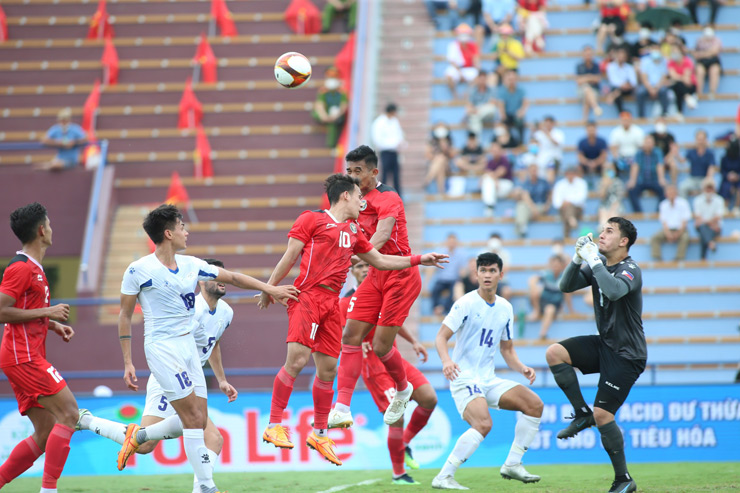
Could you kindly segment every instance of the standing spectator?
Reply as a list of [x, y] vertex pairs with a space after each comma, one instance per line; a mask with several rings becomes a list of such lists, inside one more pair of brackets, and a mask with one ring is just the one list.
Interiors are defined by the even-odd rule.
[[536, 160], [541, 172], [545, 172], [548, 177], [548, 181], [552, 183], [557, 175], [563, 156], [563, 147], [565, 140], [565, 135], [561, 129], [555, 127], [555, 117], [547, 115], [544, 119], [539, 129], [533, 135], [533, 140], [537, 142], [538, 146], [538, 151]]
[[326, 147], [333, 148], [336, 146], [346, 119], [346, 115], [348, 107], [348, 99], [346, 91], [341, 86], [338, 69], [331, 67], [325, 71], [325, 77], [324, 86], [319, 89], [312, 114], [316, 121], [327, 126]]
[[[689, 11], [693, 21], [696, 24], [700, 24], [697, 14], [697, 7], [701, 0], [684, 0], [684, 4]], [[715, 23], [717, 12], [723, 0], [707, 0], [710, 6], [710, 17], [709, 24], [713, 26]]]
[[588, 181], [595, 182], [595, 178], [602, 174], [602, 170], [607, 158], [607, 151], [608, 147], [606, 141], [597, 134], [597, 124], [593, 121], [589, 121], [586, 126], [586, 136], [578, 142], [578, 161], [581, 168], [582, 174]]
[[710, 97], [716, 96], [721, 74], [721, 63], [719, 57], [722, 46], [720, 39], [716, 35], [713, 27], [706, 27], [703, 31], [703, 35], [697, 40], [694, 55], [696, 62], [696, 92], [699, 97], [703, 95], [705, 80], [708, 75], [709, 83], [709, 91]]
[[642, 209], [640, 198], [642, 194], [645, 190], [652, 190], [658, 197], [659, 202], [664, 199], [664, 188], [666, 184], [665, 177], [665, 168], [663, 162], [663, 156], [660, 150], [655, 147], [654, 140], [651, 135], [647, 135], [644, 139], [643, 145], [636, 154], [630, 170], [630, 179], [627, 185], [629, 198], [634, 212], [641, 213]]
[[681, 196], [686, 197], [700, 193], [703, 181], [706, 179], [714, 180], [714, 175], [717, 171], [716, 163], [714, 154], [712, 150], [708, 148], [707, 136], [706, 131], [700, 129], [695, 132], [695, 148], [689, 150], [686, 154], [686, 160], [690, 163], [689, 175], [680, 184], [679, 189]]
[[707, 251], [716, 251], [716, 238], [720, 235], [722, 226], [722, 219], [725, 210], [723, 198], [715, 193], [715, 186], [712, 180], [706, 179], [703, 184], [703, 193], [694, 198], [693, 206], [695, 226], [700, 237], [701, 251], [701, 260], [706, 259]]
[[564, 295], [559, 286], [559, 280], [561, 275], [565, 268], [566, 264], [561, 255], [552, 255], [548, 261], [548, 268], [539, 273], [530, 277], [528, 282], [529, 294], [529, 298], [532, 309], [530, 316], [526, 318], [528, 322], [534, 322], [541, 321], [541, 325], [539, 335], [539, 339], [546, 339], [549, 329], [554, 321], [564, 301]]
[[593, 48], [588, 45], [583, 48], [583, 61], [578, 64], [576, 68], [576, 82], [578, 86], [578, 95], [583, 101], [583, 119], [587, 120], [589, 115], [589, 111], [593, 111], [595, 117], [599, 117], [603, 114], [603, 110], [598, 104], [599, 86], [601, 79], [601, 73], [598, 60], [594, 60]]
[[528, 227], [530, 221], [548, 213], [550, 206], [550, 184], [545, 180], [539, 177], [538, 173], [539, 167], [535, 164], [531, 164], [527, 169], [527, 176], [520, 186], [513, 191], [512, 196], [516, 201], [515, 212], [515, 229], [518, 236], [522, 238], [527, 237]]
[[655, 145], [662, 151], [664, 158], [664, 163], [670, 175], [671, 183], [676, 184], [678, 175], [679, 147], [675, 140], [675, 137], [669, 131], [664, 117], [659, 117], [656, 121], [654, 131], [650, 134], [654, 137]]
[[354, 31], [356, 23], [357, 7], [356, 0], [327, 0], [327, 1], [322, 12], [322, 32], [327, 34], [330, 30], [334, 19], [337, 14], [342, 14], [346, 16], [345, 20], [346, 24], [346, 32], [350, 32]]
[[455, 158], [454, 163], [459, 170], [466, 173], [476, 175], [481, 175], [487, 163], [485, 153], [475, 132], [468, 132], [468, 137], [466, 142], [461, 150], [460, 155]]
[[437, 193], [444, 194], [446, 190], [446, 180], [450, 170], [450, 162], [455, 156], [455, 149], [453, 148], [449, 127], [441, 121], [435, 125], [432, 131], [431, 139], [427, 147], [427, 159], [429, 162], [429, 168], [425, 180], [424, 186], [427, 187], [434, 181], [437, 185]]
[[390, 177], [393, 176], [393, 186], [399, 195], [401, 195], [400, 180], [399, 149], [405, 144], [404, 134], [397, 115], [397, 106], [393, 103], [388, 103], [385, 109], [385, 113], [378, 116], [374, 121], [371, 129], [372, 139], [377, 151], [379, 151], [382, 170], [382, 182], [389, 184]]
[[578, 224], [583, 215], [583, 211], [588, 197], [588, 187], [586, 181], [577, 175], [577, 168], [574, 166], [568, 166], [565, 170], [565, 177], [556, 182], [552, 194], [552, 204], [554, 208], [558, 209], [563, 225], [563, 238], [569, 238], [571, 233], [578, 229]]
[[740, 217], [740, 142], [735, 136], [729, 143], [726, 152], [721, 161], [720, 170], [722, 177], [722, 181], [720, 187], [720, 194], [726, 201], [728, 209], [732, 209], [733, 213], [736, 217]]
[[659, 101], [661, 109], [661, 116], [666, 116], [669, 104], [668, 91], [669, 82], [667, 61], [663, 58], [658, 47], [654, 46], [650, 51], [648, 55], [642, 58], [640, 64], [640, 80], [641, 84], [637, 90], [637, 96], [638, 116], [643, 119], [646, 114], [645, 109], [647, 100]]
[[598, 194], [600, 200], [598, 210], [598, 224], [603, 225], [612, 217], [621, 216], [623, 208], [622, 203], [625, 193], [625, 186], [623, 181], [617, 176], [613, 165], [607, 162], [599, 186]]
[[499, 33], [500, 28], [504, 25], [511, 25], [514, 19], [516, 12], [516, 4], [515, 0], [482, 0], [482, 4], [481, 8], [483, 17], [482, 25], [476, 27], [476, 36], [479, 40], [479, 43], [482, 47], [482, 41], [484, 37], [489, 37]]
[[42, 144], [49, 147], [53, 147], [58, 149], [56, 156], [49, 162], [41, 166], [43, 169], [54, 170], [58, 170], [72, 168], [80, 164], [80, 151], [87, 141], [86, 134], [82, 128], [71, 121], [72, 113], [71, 108], [64, 108], [58, 112], [57, 119], [57, 124], [51, 126], [42, 140]]
[[659, 205], [659, 218], [662, 228], [651, 237], [651, 252], [653, 260], [661, 261], [662, 257], [661, 248], [664, 243], [677, 243], [677, 251], [675, 261], [681, 261], [685, 259], [687, 249], [689, 242], [688, 223], [691, 219], [692, 215], [690, 206], [687, 200], [678, 196], [676, 185], [669, 185], [665, 187], [665, 200], [661, 201]]
[[488, 83], [486, 71], [481, 70], [475, 80], [470, 90], [466, 107], [466, 111], [469, 131], [481, 136], [484, 122], [489, 123], [493, 122], [497, 109], [496, 92]]
[[479, 47], [472, 38], [472, 29], [469, 25], [462, 23], [455, 28], [456, 39], [450, 42], [447, 48], [447, 54], [446, 58], [449, 64], [445, 72], [445, 76], [452, 95], [453, 97], [457, 98], [457, 85], [462, 81], [468, 83], [474, 80], [477, 75], [480, 68], [480, 58]]
[[628, 176], [634, 157], [642, 144], [645, 137], [644, 131], [638, 126], [633, 123], [631, 113], [627, 112], [621, 112], [620, 117], [621, 125], [614, 128], [611, 132], [609, 138], [609, 145], [614, 158], [618, 176], [623, 177]]
[[504, 85], [498, 88], [498, 95], [499, 113], [511, 132], [513, 128], [517, 130], [514, 136], [520, 143], [524, 141], [525, 116], [529, 107], [529, 102], [523, 89], [518, 86], [518, 77], [517, 73], [513, 71], [509, 71], [504, 76]]
[[495, 140], [490, 146], [490, 153], [491, 157], [488, 162], [486, 170], [481, 179], [481, 191], [483, 203], [486, 207], [484, 211], [487, 217], [492, 217], [496, 203], [499, 198], [506, 198], [511, 192], [513, 188], [513, 166], [506, 156], [502, 148]]
[[643, 27], [639, 30], [638, 39], [630, 48], [630, 58], [638, 60], [649, 54], [653, 47], [658, 47], [657, 43], [651, 38], [651, 30], [647, 27]]
[[442, 249], [445, 254], [449, 255], [449, 262], [444, 269], [436, 269], [433, 273], [430, 268], [427, 272], [427, 281], [433, 278], [433, 284], [431, 293], [431, 297], [434, 314], [438, 316], [448, 312], [453, 302], [453, 288], [458, 279], [466, 261], [465, 255], [458, 247], [458, 237], [453, 233], [449, 233], [446, 239], [445, 245]]
[[598, 51], [604, 49], [604, 43], [607, 37], [617, 36], [621, 38], [624, 34], [626, 25], [626, 20], [629, 15], [629, 7], [625, 0], [598, 0], [598, 4], [600, 11], [600, 24], [597, 30], [596, 47]]
[[669, 75], [671, 87], [675, 94], [678, 113], [677, 117], [682, 120], [684, 103], [691, 109], [695, 109], [698, 103], [695, 96], [696, 88], [696, 75], [693, 61], [689, 56], [685, 55], [681, 49], [677, 47], [673, 47], [671, 51], [671, 58], [668, 64]]
[[518, 71], [519, 63], [525, 56], [525, 51], [520, 41], [513, 37], [514, 32], [510, 25], [506, 24], [501, 26], [500, 31], [500, 40], [496, 43], [494, 52], [498, 63], [496, 70], [497, 77], [497, 81], [496, 85], [498, 85], [498, 80], [503, 77], [506, 72], [510, 70], [514, 71]]
[[609, 103], [614, 103], [617, 109], [620, 113], [624, 111], [623, 102], [624, 96], [632, 94], [637, 86], [637, 76], [634, 68], [627, 60], [627, 51], [623, 49], [617, 50], [616, 59], [607, 65], [606, 75], [609, 88], [609, 92], [604, 99]]
[[546, 14], [546, 0], [518, 0], [520, 8], [518, 12], [519, 26], [524, 32], [524, 48], [526, 53], [540, 52], [545, 50], [544, 32], [548, 25]]

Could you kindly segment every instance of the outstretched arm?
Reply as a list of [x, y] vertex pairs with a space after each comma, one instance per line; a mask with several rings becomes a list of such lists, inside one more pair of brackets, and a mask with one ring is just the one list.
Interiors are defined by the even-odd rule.
[[448, 255], [435, 253], [430, 253], [405, 257], [393, 255], [385, 255], [378, 252], [374, 247], [373, 249], [366, 253], [358, 254], [361, 259], [379, 270], [400, 270], [418, 265], [433, 266], [440, 268], [445, 268], [440, 264], [448, 263]]
[[[300, 255], [305, 243], [291, 236], [288, 241], [288, 245], [286, 251], [274, 269], [267, 283], [269, 285], [275, 286], [285, 278], [297, 260]], [[269, 294], [263, 291], [260, 296], [258, 306], [262, 309], [266, 308], [275, 301]]]
[[248, 289], [257, 290], [265, 292], [283, 305], [287, 305], [287, 299], [297, 300], [298, 289], [293, 286], [272, 286], [250, 276], [236, 272], [230, 271], [221, 268], [217, 268], [219, 273], [215, 280], [236, 286], [243, 289]]

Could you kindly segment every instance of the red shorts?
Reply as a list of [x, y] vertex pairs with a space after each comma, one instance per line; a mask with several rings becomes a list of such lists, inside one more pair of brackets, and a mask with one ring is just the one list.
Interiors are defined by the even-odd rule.
[[[365, 384], [380, 412], [384, 413], [389, 404], [396, 392], [396, 385], [394, 381], [387, 372], [382, 362], [374, 353], [369, 352], [363, 360], [362, 376]], [[404, 368], [406, 372], [408, 382], [416, 389], [425, 384], [429, 383], [420, 370], [404, 359]]]
[[42, 358], [18, 365], [2, 368], [10, 383], [16, 397], [20, 414], [25, 415], [30, 408], [44, 408], [38, 402], [39, 396], [49, 396], [57, 394], [67, 386], [66, 382], [56, 369], [47, 361]]
[[405, 321], [413, 304], [421, 291], [421, 279], [417, 265], [411, 268], [394, 271], [380, 271], [371, 267], [367, 277], [358, 288], [354, 295], [355, 300], [352, 311], [348, 311], [346, 318], [387, 327], [400, 327]]
[[312, 349], [312, 352], [320, 352], [338, 359], [341, 351], [342, 329], [339, 308], [339, 295], [319, 286], [300, 292], [298, 302], [290, 301], [287, 310], [289, 321], [289, 327], [286, 342], [296, 342]]

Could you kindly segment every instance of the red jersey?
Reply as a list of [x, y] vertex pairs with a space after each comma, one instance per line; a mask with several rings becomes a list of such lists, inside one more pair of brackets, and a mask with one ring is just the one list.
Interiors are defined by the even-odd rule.
[[389, 240], [379, 249], [380, 253], [388, 255], [409, 256], [411, 252], [408, 239], [407, 224], [403, 202], [399, 195], [392, 187], [379, 183], [377, 187], [363, 197], [360, 215], [358, 220], [363, 232], [367, 238], [372, 238], [376, 231], [378, 222], [388, 217], [393, 217], [395, 221]]
[[[0, 286], [0, 292], [15, 299], [14, 307], [24, 309], [36, 309], [49, 307], [49, 286], [42, 267], [37, 261], [18, 251], [17, 254], [11, 261], [5, 271]], [[29, 362], [40, 359], [45, 361], [45, 343], [49, 322], [49, 318], [40, 318], [23, 323], [11, 324], [5, 324], [3, 338], [0, 347], [0, 367], [4, 368]]]
[[288, 237], [297, 239], [304, 243], [300, 267], [300, 273], [293, 285], [303, 291], [321, 284], [329, 287], [339, 293], [346, 279], [347, 272], [351, 264], [351, 255], [366, 253], [372, 250], [373, 246], [367, 239], [355, 221], [337, 222], [328, 210], [320, 211], [306, 211], [300, 215], [289, 232]]

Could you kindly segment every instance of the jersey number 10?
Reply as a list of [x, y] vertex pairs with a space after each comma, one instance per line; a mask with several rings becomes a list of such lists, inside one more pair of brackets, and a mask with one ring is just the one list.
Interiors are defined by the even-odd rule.
[[348, 233], [344, 231], [340, 231], [339, 240], [339, 247], [342, 248], [349, 248], [351, 245], [351, 241], [349, 233]]

